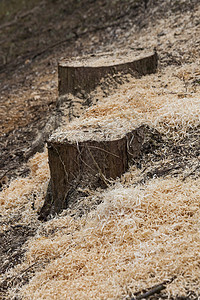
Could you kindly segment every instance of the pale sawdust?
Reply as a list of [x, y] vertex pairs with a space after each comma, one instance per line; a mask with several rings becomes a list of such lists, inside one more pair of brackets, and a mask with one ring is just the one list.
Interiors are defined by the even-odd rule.
[[36, 273], [28, 285], [24, 286], [21, 291], [25, 299], [122, 299], [138, 291], [173, 277], [177, 276], [176, 280], [168, 286], [167, 291], [169, 295], [186, 294], [188, 287], [198, 294], [200, 281], [200, 272], [199, 265], [200, 261], [199, 250], [200, 237], [199, 232], [199, 213], [200, 209], [199, 188], [200, 180], [189, 180], [184, 183], [177, 179], [158, 179], [150, 182], [146, 185], [126, 188], [120, 183], [103, 193], [103, 203], [98, 206], [96, 210], [81, 218], [77, 219], [68, 215], [50, 221], [43, 226], [38, 234], [28, 245], [24, 266], [29, 266], [36, 262], [48, 264], [42, 271]]
[[31, 174], [27, 177], [24, 178], [20, 177], [12, 181], [8, 187], [5, 186], [0, 195], [0, 212], [2, 219], [0, 230], [2, 232], [8, 229], [10, 225], [7, 225], [6, 219], [7, 219], [18, 210], [20, 210], [25, 207], [26, 208], [21, 219], [21, 223], [29, 223], [32, 217], [35, 220], [37, 217], [31, 208], [31, 203], [34, 204], [34, 209], [37, 210], [41, 207], [47, 187], [50, 175], [47, 160], [47, 150], [42, 153], [36, 153], [34, 157], [29, 160], [29, 165], [31, 169]]
[[[134, 293], [175, 276], [178, 276], [167, 288], [168, 296], [185, 295], [189, 289], [200, 295], [200, 267], [199, 246], [200, 242], [199, 227], [199, 187], [200, 181], [187, 178], [184, 182], [177, 178], [157, 179], [150, 181], [145, 185], [131, 186], [134, 175], [138, 176], [138, 168], [129, 177], [126, 173], [125, 184], [123, 178], [101, 195], [103, 201], [97, 208], [81, 218], [64, 214], [59, 217], [39, 226], [37, 235], [26, 245], [27, 253], [23, 263], [1, 276], [2, 281], [9, 274], [16, 276], [34, 262], [42, 263], [35, 270], [29, 283], [20, 289], [20, 294], [26, 299], [124, 299]], [[177, 21], [181, 24], [182, 15], [176, 20], [169, 16], [168, 21], [160, 19], [160, 26], [143, 30], [137, 44], [157, 44], [157, 38], [153, 31], [157, 33], [164, 30], [168, 33], [158, 39], [164, 44], [167, 39], [174, 48], [183, 47], [184, 57], [176, 57], [182, 61], [187, 61], [192, 64], [179, 67], [170, 67], [158, 74], [146, 77], [139, 80], [131, 79], [129, 84], [123, 86], [118, 93], [113, 94], [109, 97], [100, 99], [99, 104], [86, 112], [87, 120], [82, 119], [71, 124], [71, 129], [86, 125], [88, 129], [102, 121], [101, 127], [109, 121], [112, 128], [119, 128], [118, 123], [132, 128], [143, 122], [151, 124], [160, 130], [176, 139], [187, 133], [188, 128], [198, 125], [199, 119], [199, 54], [195, 52], [195, 44], [190, 40], [177, 45], [176, 34], [180, 34], [184, 31], [188, 36], [191, 32], [191, 15], [188, 14], [188, 22], [185, 27], [175, 26]], [[24, 214], [25, 222], [36, 217], [29, 202], [29, 197], [33, 194], [34, 190], [38, 191], [36, 202], [37, 209], [42, 205], [49, 175], [47, 163], [47, 154], [36, 154], [33, 160], [32, 169], [38, 170], [29, 177], [15, 181], [6, 189], [1, 192], [1, 214], [7, 216], [20, 205], [27, 205]], [[9, 289], [8, 299], [14, 298], [19, 292], [20, 285]], [[197, 18], [199, 14], [199, 9], [193, 15], [193, 19]], [[99, 191], [90, 197], [99, 197]], [[186, 75], [189, 71], [190, 77]]]
[[200, 100], [199, 98], [200, 86], [194, 83], [200, 81], [200, 62], [198, 61], [190, 65], [185, 65], [174, 70], [174, 67], [169, 67], [155, 74], [145, 76], [140, 79], [129, 78], [129, 82], [119, 86], [117, 90], [107, 97], [104, 96], [105, 91], [98, 88], [93, 93], [93, 100], [98, 94], [98, 103], [87, 109], [83, 115], [79, 118], [74, 119], [71, 123], [57, 129], [50, 139], [50, 141], [60, 142], [65, 141], [74, 142], [88, 140], [112, 140], [120, 138], [130, 131], [138, 127], [142, 124], [147, 124], [155, 128], [164, 134], [169, 134], [169, 132], [173, 132], [174, 137], [179, 138], [185, 135], [188, 129], [198, 126], [200, 122]]
[[[186, 295], [188, 290], [199, 293], [200, 264], [199, 249], [200, 238], [199, 231], [199, 180], [188, 179], [184, 182], [179, 179], [156, 179], [149, 182], [145, 185], [133, 185], [133, 177], [139, 176], [139, 169], [133, 169], [128, 173], [105, 192], [94, 192], [86, 201], [97, 202], [100, 196], [102, 203], [81, 218], [74, 212], [75, 216], [66, 215], [67, 211], [57, 219], [51, 220], [44, 225], [40, 225], [37, 235], [26, 246], [27, 251], [24, 263], [16, 267], [3, 277], [13, 274], [18, 274], [32, 264], [39, 263], [29, 284], [23, 286], [20, 292], [24, 299], [123, 299], [143, 289], [173, 277], [178, 276], [167, 288], [168, 296]], [[138, 126], [141, 118], [134, 119], [134, 114], [145, 115], [149, 123], [169, 135], [170, 130], [177, 138], [186, 134], [188, 128], [193, 127], [199, 124], [199, 86], [186, 95], [185, 84], [177, 75], [181, 71], [196, 70], [197, 64], [177, 69], [174, 75], [170, 66], [163, 74], [152, 75], [138, 80], [132, 79], [119, 90], [113, 103], [113, 94], [109, 97], [101, 99], [97, 105], [88, 109], [86, 113], [87, 118], [75, 121], [69, 126], [79, 128], [80, 124], [97, 128], [98, 121], [106, 125], [109, 120], [125, 120], [124, 115], [131, 120], [128, 124]], [[7, 213], [15, 206], [27, 203], [26, 213], [29, 218], [34, 214], [28, 202], [28, 195], [39, 188], [39, 193], [44, 190], [37, 198], [37, 208], [41, 207], [49, 176], [47, 164], [47, 153], [37, 155], [31, 160], [32, 175], [21, 183], [16, 181], [7, 189], [2, 192], [9, 196], [2, 206]], [[9, 297], [15, 297], [17, 287], [9, 289]], [[164, 81], [168, 81], [168, 87], [163, 90]], [[193, 77], [198, 76], [197, 71], [191, 72]], [[153, 75], [155, 88], [150, 84]], [[109, 128], [116, 129], [117, 121], [114, 128], [112, 123]], [[193, 87], [188, 84], [188, 89]], [[176, 89], [176, 93], [170, 93]], [[45, 184], [41, 186], [43, 180]]]
[[133, 51], [129, 50], [121, 51], [120, 52], [116, 51], [115, 53], [111, 52], [104, 53], [93, 55], [83, 57], [83, 56], [72, 57], [69, 59], [65, 59], [61, 60], [59, 64], [62, 66], [67, 67], [94, 67], [92, 68], [98, 67], [111, 66], [115, 65], [119, 65], [137, 60], [138, 60], [148, 55], [153, 55], [149, 48], [149, 51], [146, 50], [142, 52], [140, 51]]

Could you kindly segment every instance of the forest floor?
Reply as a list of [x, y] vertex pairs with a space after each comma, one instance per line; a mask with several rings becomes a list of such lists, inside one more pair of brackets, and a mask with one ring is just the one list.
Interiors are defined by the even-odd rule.
[[[197, 0], [185, 1], [173, 1], [149, 0], [145, 8], [145, 2], [133, 0], [123, 1], [90, 1], [67, 1], [67, 5], [60, 0], [19, 2], [18, 7], [6, 5], [6, 0], [0, 3], [0, 142], [0, 205], [0, 299], [73, 299], [128, 299], [154, 285], [174, 279], [167, 289], [159, 297], [178, 299], [198, 299], [200, 279], [198, 246], [200, 241], [198, 233], [199, 227], [198, 215], [199, 209], [198, 187], [200, 167], [199, 163], [200, 67], [200, 6]], [[104, 118], [105, 122], [121, 118], [115, 108], [120, 107], [136, 127], [145, 124], [152, 126], [162, 134], [162, 143], [151, 149], [144, 149], [143, 155], [127, 173], [107, 191], [88, 192], [87, 197], [80, 199], [58, 218], [45, 224], [38, 220], [37, 214], [43, 203], [49, 179], [47, 152], [44, 148], [44, 141], [48, 135], [40, 137], [48, 120], [56, 110], [58, 94], [57, 63], [62, 58], [91, 54], [96, 55], [104, 51], [145, 50], [153, 50], [155, 46], [159, 56], [158, 72], [138, 80], [131, 78], [125, 83], [110, 91], [108, 96], [100, 98], [97, 106], [88, 108], [85, 118]], [[178, 245], [175, 241], [174, 236], [164, 239], [168, 233], [158, 219], [145, 224], [142, 233], [153, 256], [143, 252], [144, 242], [138, 234], [138, 240], [125, 241], [120, 251], [113, 243], [115, 260], [119, 261], [120, 271], [113, 261], [109, 244], [114, 237], [111, 230], [127, 230], [127, 224], [133, 216], [129, 214], [128, 205], [131, 205], [129, 193], [144, 200], [144, 220], [148, 219], [147, 215], [146, 198], [154, 194], [153, 190], [157, 192], [157, 197], [164, 205], [159, 211], [152, 205], [153, 213], [165, 212], [169, 220], [180, 219], [176, 230], [180, 233]], [[92, 234], [91, 244], [98, 244], [101, 239], [96, 227], [98, 217], [107, 239], [108, 244], [103, 244], [102, 256], [97, 252], [93, 252], [91, 245], [85, 243], [83, 235]], [[171, 257], [171, 267], [165, 263], [170, 258], [163, 253], [163, 260], [157, 254], [163, 246], [155, 244], [156, 251], [151, 249], [151, 241], [156, 241], [156, 235], [151, 235], [148, 231], [148, 225], [154, 233], [158, 233]], [[124, 210], [129, 218], [122, 222], [123, 217], [122, 208], [117, 201], [116, 216], [112, 209], [112, 194], [119, 200], [120, 195], [124, 195]], [[141, 256], [136, 259], [141, 269], [130, 264], [135, 260], [129, 246], [134, 242], [138, 254], [140, 243]], [[177, 198], [178, 207], [174, 202], [173, 214], [169, 212], [167, 202], [162, 202], [164, 196], [169, 200]], [[94, 263], [95, 255], [104, 261], [108, 273]], [[78, 263], [69, 263], [69, 269], [62, 270], [57, 267], [68, 263], [68, 258]], [[142, 227], [139, 220], [140, 210], [134, 216], [136, 225]], [[169, 247], [170, 241], [180, 250], [179, 255]], [[108, 212], [113, 216], [113, 220], [102, 221]], [[137, 117], [128, 111], [131, 104], [137, 112]], [[90, 261], [86, 269], [87, 254]], [[154, 262], [153, 255], [158, 258], [158, 263]], [[144, 99], [151, 99], [146, 106]], [[112, 99], [115, 99], [115, 107], [112, 107]], [[117, 232], [119, 240], [124, 236]], [[122, 102], [129, 97], [130, 103]], [[119, 277], [110, 275], [119, 272]], [[157, 231], [158, 224], [163, 231]], [[69, 247], [69, 257], [65, 252]], [[91, 247], [90, 253], [84, 250]], [[50, 127], [49, 134], [55, 129]], [[98, 216], [93, 216], [96, 209]], [[95, 102], [96, 93], [92, 96]], [[139, 276], [132, 275], [135, 271]], [[121, 213], [122, 219], [117, 219]], [[98, 236], [98, 242], [93, 236]], [[151, 196], [149, 202], [153, 203]], [[71, 274], [68, 278], [66, 272]]]

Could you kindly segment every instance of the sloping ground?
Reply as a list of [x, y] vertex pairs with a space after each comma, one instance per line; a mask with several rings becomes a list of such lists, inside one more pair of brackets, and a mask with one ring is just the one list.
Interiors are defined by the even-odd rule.
[[[20, 285], [33, 276], [30, 284], [23, 289], [25, 299], [79, 298], [88, 299], [121, 299], [166, 280], [175, 280], [167, 286], [167, 292], [169, 296], [199, 294], [199, 245], [200, 241], [199, 230], [199, 133], [198, 129], [200, 109], [198, 97], [198, 93], [191, 93], [190, 98], [178, 98], [185, 86], [180, 84], [178, 78], [171, 83], [171, 89], [178, 87], [177, 93], [170, 97], [170, 90], [164, 94], [163, 83], [171, 72], [171, 66], [160, 73], [136, 80], [132, 79], [127, 83], [119, 87], [118, 91], [94, 107], [89, 108], [86, 112], [87, 119], [74, 120], [70, 127], [79, 127], [81, 122], [85, 127], [106, 126], [110, 131], [118, 126], [118, 130], [128, 130], [129, 126], [134, 127], [144, 123], [159, 129], [163, 135], [162, 148], [158, 144], [152, 153], [148, 148], [139, 162], [126, 174], [105, 192], [100, 191], [94, 192], [89, 190], [83, 191], [87, 196], [81, 198], [75, 203], [57, 219], [48, 221], [45, 225], [40, 226], [33, 208], [37, 211], [41, 206], [49, 175], [46, 157], [46, 153], [36, 155], [31, 162], [32, 176], [14, 181], [9, 188], [3, 191], [1, 199], [3, 219], [13, 212], [15, 215], [15, 208], [21, 209], [20, 224], [28, 224], [35, 227], [39, 226], [36, 237], [26, 246], [27, 251], [24, 263], [7, 273], [2, 279], [8, 278], [5, 286]], [[147, 84], [153, 81], [155, 86], [153, 92]], [[169, 137], [174, 147], [174, 154], [172, 145], [166, 145]], [[10, 289], [11, 295], [17, 294], [16, 289]], [[146, 101], [142, 103], [138, 99], [139, 95]], [[6, 230], [6, 221], [2, 227]], [[135, 82], [138, 86], [133, 88]]]
[[[97, 89], [89, 97], [98, 104], [87, 109], [84, 115], [66, 127], [77, 130], [82, 125], [89, 129], [98, 126], [106, 128], [107, 132], [114, 130], [124, 132], [145, 124], [159, 131], [162, 137], [162, 141], [153, 140], [150, 148], [144, 148], [143, 155], [128, 172], [104, 191], [96, 191], [84, 190], [84, 196], [71, 205], [62, 215], [43, 224], [37, 220], [37, 212], [43, 203], [49, 177], [47, 158], [47, 152], [36, 154], [29, 162], [31, 173], [25, 178], [18, 178], [0, 193], [1, 215], [1, 239], [9, 249], [7, 253], [1, 250], [2, 261], [0, 267], [2, 271], [0, 286], [2, 299], [80, 299], [129, 299], [135, 294], [167, 280], [166, 289], [161, 296], [175, 298], [182, 296], [192, 299], [197, 299], [200, 293], [199, 220], [199, 160], [200, 72], [200, 45], [198, 40], [200, 11], [199, 3], [190, 10], [184, 1], [180, 2], [183, 11], [174, 9], [173, 15], [166, 12], [167, 17], [153, 20], [151, 16], [157, 16], [166, 9], [169, 2], [158, 7], [152, 3], [146, 13], [147, 26], [138, 32], [135, 27], [126, 30], [126, 36], [121, 35], [120, 30], [118, 43], [106, 46], [107, 49], [127, 47], [157, 47], [161, 62], [160, 69], [157, 74], [147, 76], [140, 79], [127, 78], [127, 82], [113, 90], [109, 85], [109, 94], [103, 89]], [[35, 233], [25, 245], [23, 239], [18, 239], [18, 245], [13, 245], [10, 238], [13, 233], [13, 239], [24, 234], [27, 238]], [[55, 80], [54, 75], [49, 75], [48, 80]], [[63, 135], [63, 131], [57, 131], [56, 136]], [[190, 1], [189, 6], [196, 2]]]
[[105, 0], [91, 1], [69, 1], [65, 4], [62, 0], [50, 1], [17, 1], [17, 6], [11, 10], [6, 0], [0, 2], [0, 17], [2, 23], [0, 27], [1, 44], [0, 51], [0, 99], [1, 103], [0, 112], [0, 148], [3, 158], [0, 162], [0, 181], [4, 176], [25, 175], [28, 171], [24, 164], [30, 156], [41, 148], [34, 144], [44, 127], [48, 118], [55, 109], [57, 92], [57, 61], [62, 57], [69, 57], [87, 53], [94, 53], [108, 50], [129, 48], [135, 50], [157, 47], [162, 64], [180, 64], [194, 60], [199, 50], [198, 32], [199, 26], [199, 17], [197, 8], [198, 0], [182, 1], [173, 1], [149, 0], [145, 10], [145, 1], [130, 0], [126, 1], [109, 1]]

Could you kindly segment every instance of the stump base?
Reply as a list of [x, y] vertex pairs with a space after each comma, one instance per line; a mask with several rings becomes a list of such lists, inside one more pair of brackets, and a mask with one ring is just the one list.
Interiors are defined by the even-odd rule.
[[48, 141], [48, 150], [51, 179], [44, 204], [40, 212], [40, 219], [46, 219], [49, 214], [54, 215], [61, 212], [63, 209], [67, 208], [69, 199], [74, 198], [75, 202], [77, 195], [77, 190], [87, 188], [95, 190], [97, 188], [107, 188], [112, 182], [112, 181], [119, 177], [127, 171], [130, 165], [134, 163], [134, 160], [141, 156], [144, 148], [147, 149], [147, 145], [151, 143], [155, 135], [157, 139], [158, 133], [146, 126], [145, 124], [136, 129], [117, 140], [102, 141], [88, 140], [81, 142], [72, 142], [68, 141], [60, 142], [53, 140]]

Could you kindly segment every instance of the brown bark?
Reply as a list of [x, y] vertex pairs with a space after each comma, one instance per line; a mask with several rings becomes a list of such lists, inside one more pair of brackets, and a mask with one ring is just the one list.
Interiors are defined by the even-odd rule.
[[125, 173], [133, 160], [140, 156], [143, 146], [150, 142], [153, 134], [151, 129], [144, 125], [130, 132], [120, 139], [116, 140], [103, 141], [87, 140], [75, 143], [68, 141], [61, 142], [51, 141], [48, 142], [48, 151], [51, 179], [51, 183], [49, 187], [44, 205], [40, 213], [40, 218], [44, 219], [50, 214], [58, 213], [68, 206], [68, 200], [74, 198], [74, 202], [76, 199], [76, 190], [79, 188], [86, 188], [95, 189], [98, 187], [104, 188], [108, 186], [110, 182]]
[[154, 73], [156, 72], [158, 61], [158, 57], [156, 52], [140, 58], [124, 63], [115, 64], [111, 65], [97, 66], [92, 66], [89, 60], [83, 65], [78, 65], [70, 63], [64, 62], [60, 62], [58, 66], [58, 87], [59, 95], [63, 95], [69, 93], [75, 95], [80, 92], [85, 91], [83, 92], [90, 93], [97, 86], [102, 78], [111, 75], [111, 76], [119, 73], [124, 74], [131, 74], [136, 77], [139, 77], [143, 75]]

